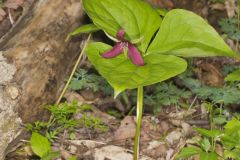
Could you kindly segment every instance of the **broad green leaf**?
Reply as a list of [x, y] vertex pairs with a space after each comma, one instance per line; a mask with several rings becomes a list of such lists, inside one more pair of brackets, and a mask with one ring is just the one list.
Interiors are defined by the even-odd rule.
[[67, 160], [77, 160], [77, 157], [75, 156], [71, 157]]
[[176, 156], [177, 159], [182, 158], [188, 158], [194, 155], [200, 154], [202, 151], [200, 148], [196, 147], [185, 147], [187, 148], [183, 148], [180, 153]]
[[200, 160], [218, 160], [218, 155], [214, 152], [201, 152], [200, 155]]
[[235, 159], [236, 157], [235, 153], [229, 150], [224, 150], [224, 158], [228, 159], [229, 158]]
[[222, 115], [217, 115], [219, 116], [214, 116], [213, 119], [213, 121], [215, 124], [222, 125], [227, 122], [226, 116]]
[[40, 159], [42, 160], [51, 160], [55, 159], [60, 156], [60, 152], [51, 152], [47, 154]]
[[239, 131], [240, 129], [240, 121], [235, 118], [234, 117], [231, 121], [227, 121], [229, 122], [224, 126], [225, 130], [224, 130], [226, 134], [230, 135], [231, 134], [234, 132]]
[[236, 70], [233, 72], [227, 75], [227, 78], [226, 76], [225, 81], [240, 81], [240, 69], [239, 69], [237, 70]]
[[221, 131], [217, 130], [218, 129], [209, 130], [201, 128], [194, 128], [194, 130], [195, 130], [204, 136], [209, 137], [215, 138], [221, 135], [222, 135]]
[[240, 145], [240, 121], [234, 118], [232, 120], [227, 122], [227, 123], [224, 127], [224, 134], [222, 138], [221, 136], [221, 141], [224, 147], [231, 150], [232, 149], [237, 147], [237, 145]]
[[99, 30], [100, 30], [96, 25], [92, 24], [89, 24], [81, 26], [80, 27], [75, 29], [75, 30], [68, 34], [67, 39], [65, 40], [67, 40], [72, 36], [73, 36], [84, 33], [90, 33], [95, 32]]
[[163, 17], [167, 14], [168, 10], [159, 8], [157, 9], [156, 10], [160, 16], [164, 16]]
[[34, 153], [40, 157], [42, 158], [43, 157], [49, 153], [50, 151], [50, 143], [47, 138], [35, 132], [33, 132], [30, 140], [31, 147]]
[[197, 57], [218, 56], [228, 56], [232, 57], [237, 56], [229, 47], [219, 35], [204, 19], [197, 15], [192, 12], [186, 10], [180, 9], [175, 9], [168, 12], [162, 22], [160, 29], [148, 50], [148, 54], [157, 52], [163, 54], [169, 54], [186, 57]]
[[231, 150], [224, 150], [224, 158], [227, 159], [231, 159], [229, 158], [236, 160], [240, 160], [240, 150], [238, 149], [235, 149]]
[[134, 41], [142, 38], [142, 42], [138, 44], [138, 48], [144, 53], [145, 53], [151, 39], [155, 32], [159, 29], [161, 22], [161, 18], [158, 14], [156, 10], [155, 10], [148, 4], [140, 0], [83, 0], [83, 5], [85, 10], [88, 15], [92, 20], [94, 24], [106, 32], [113, 37], [115, 37], [118, 31], [122, 28], [126, 31], [126, 38], [130, 41]]
[[210, 150], [211, 146], [211, 145], [208, 139], [206, 138], [204, 138], [200, 143], [201, 147], [207, 152]]
[[221, 142], [226, 149], [232, 150], [234, 147], [235, 149], [235, 147], [239, 142], [239, 138], [233, 135], [223, 135], [225, 136], [221, 137]]
[[175, 76], [186, 70], [187, 64], [185, 60], [175, 56], [169, 55], [153, 54], [144, 56], [145, 66], [140, 67], [135, 65], [128, 59], [122, 54], [115, 58], [109, 59], [102, 58], [100, 54], [101, 54], [110, 49], [112, 47], [103, 43], [97, 42], [99, 43], [93, 43], [89, 44], [86, 50], [88, 57], [91, 62], [103, 77], [107, 79], [107, 80], [116, 91], [120, 92], [126, 89], [131, 89], [136, 88], [139, 86], [145, 86], [160, 82]]

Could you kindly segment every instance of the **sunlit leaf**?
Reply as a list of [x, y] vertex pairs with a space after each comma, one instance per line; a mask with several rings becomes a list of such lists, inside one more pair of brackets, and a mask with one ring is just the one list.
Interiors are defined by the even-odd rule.
[[185, 147], [187, 148], [183, 148], [179, 154], [178, 154], [176, 158], [178, 159], [181, 158], [188, 158], [194, 155], [200, 154], [202, 151], [200, 148], [196, 147]]
[[169, 55], [152, 54], [144, 57], [145, 65], [140, 67], [135, 65], [128, 59], [122, 54], [115, 58], [111, 59], [106, 59], [101, 56], [105, 51], [111, 49], [111, 46], [100, 42], [98, 43], [91, 43], [87, 48], [87, 53], [88, 57], [91, 62], [103, 77], [107, 79], [107, 80], [116, 91], [120, 92], [126, 89], [131, 89], [136, 88], [139, 86], [145, 86], [160, 82], [175, 76], [186, 70], [187, 64], [185, 60], [175, 56]]
[[194, 128], [194, 130], [195, 130], [200, 133], [200, 134], [204, 136], [209, 137], [215, 138], [221, 135], [223, 133], [219, 130], [215, 129], [209, 130], [202, 128]]
[[168, 12], [165, 17], [161, 25], [160, 29], [148, 50], [148, 54], [157, 52], [163, 54], [168, 54], [186, 57], [197, 57], [218, 56], [228, 56], [232, 57], [237, 56], [224, 41], [219, 35], [204, 19], [197, 15], [192, 12], [186, 10], [180, 9], [175, 9]]
[[112, 36], [115, 37], [118, 31], [122, 28], [126, 31], [126, 38], [130, 41], [135, 41], [142, 38], [142, 41], [136, 45], [140, 49], [142, 53], [145, 53], [151, 39], [154, 34], [159, 28], [161, 23], [161, 19], [156, 10], [155, 10], [148, 4], [142, 1], [138, 0], [83, 0], [83, 5], [86, 12], [96, 26], [97, 26]]
[[240, 81], [240, 69], [239, 69], [237, 70], [236, 70], [233, 72], [227, 75], [227, 78], [226, 76], [225, 81]]
[[34, 153], [40, 157], [43, 157], [47, 155], [50, 151], [50, 143], [47, 138], [37, 133], [34, 132], [33, 131], [32, 136], [30, 140], [31, 147]]
[[201, 152], [200, 155], [200, 160], [218, 160], [218, 155], [214, 152]]
[[68, 34], [67, 39], [65, 40], [67, 40], [72, 36], [73, 36], [84, 33], [90, 33], [95, 32], [99, 30], [100, 30], [96, 25], [92, 24], [86, 24], [88, 25], [84, 25], [77, 28], [75, 30]]

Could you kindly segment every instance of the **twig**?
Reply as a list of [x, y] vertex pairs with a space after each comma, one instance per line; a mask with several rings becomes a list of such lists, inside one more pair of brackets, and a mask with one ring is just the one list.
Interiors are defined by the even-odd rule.
[[11, 25], [14, 25], [14, 21], [11, 14], [11, 10], [12, 9], [8, 8], [8, 14]]
[[64, 88], [59, 97], [57, 101], [56, 100], [56, 104], [59, 104], [61, 100], [66, 92], [69, 85], [74, 75], [74, 73], [75, 73], [78, 66], [82, 58], [83, 54], [85, 51], [87, 45], [91, 37], [91, 34], [89, 34], [89, 35], [86, 42], [85, 43], [83, 48], [77, 60], [77, 62], [76, 62], [74, 67], [68, 80], [65, 86], [64, 87]]
[[137, 114], [136, 119], [137, 117], [137, 123], [135, 136], [134, 145], [134, 160], [138, 160], [139, 158], [139, 154], [140, 140], [141, 124], [142, 119], [143, 105], [143, 88], [141, 85], [139, 88], [138, 86], [137, 102]]
[[181, 143], [177, 149], [177, 150], [170, 160], [174, 160], [177, 155], [178, 155], [182, 148], [184, 148], [185, 144], [186, 146], [186, 141], [185, 141]]
[[196, 95], [192, 102], [189, 108], [188, 107], [188, 112], [190, 110], [195, 103], [197, 99], [198, 95], [197, 97]]

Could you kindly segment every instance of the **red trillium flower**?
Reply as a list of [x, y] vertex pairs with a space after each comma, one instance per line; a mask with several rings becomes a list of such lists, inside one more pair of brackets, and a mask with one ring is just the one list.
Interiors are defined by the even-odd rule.
[[113, 58], [117, 56], [123, 52], [124, 48], [123, 44], [121, 43], [123, 42], [119, 42], [116, 44], [115, 45], [111, 50], [106, 52], [103, 54], [102, 53], [102, 57], [107, 58]]
[[144, 65], [144, 61], [141, 54], [137, 48], [130, 42], [124, 39], [125, 32], [124, 29], [120, 29], [117, 34], [116, 36], [117, 38], [120, 42], [117, 42], [112, 49], [108, 51], [103, 54], [102, 53], [102, 57], [107, 58], [113, 58], [117, 56], [123, 52], [126, 47], [128, 50], [128, 56], [134, 64], [138, 66], [142, 66]]

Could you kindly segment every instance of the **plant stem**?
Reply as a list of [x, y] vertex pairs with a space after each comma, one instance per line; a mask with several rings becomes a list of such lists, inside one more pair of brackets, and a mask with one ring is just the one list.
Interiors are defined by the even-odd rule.
[[91, 37], [91, 34], [89, 34], [89, 35], [86, 42], [85, 43], [83, 48], [76, 62], [69, 78], [67, 82], [64, 87], [64, 88], [59, 97], [57, 101], [56, 100], [56, 104], [59, 104], [61, 100], [66, 92], [69, 85], [79, 64], [85, 51], [87, 45]]
[[140, 139], [141, 123], [142, 119], [143, 105], [143, 87], [141, 86], [142, 87], [138, 87], [137, 103], [137, 124], [135, 137], [134, 146], [134, 160], [138, 160], [139, 156], [139, 145]]
[[[237, 10], [237, 18], [238, 24], [237, 22], [238, 28], [239, 30], [240, 28], [240, 0], [237, 1], [237, 7], [238, 5]], [[238, 52], [239, 44], [239, 40], [237, 40], [236, 51], [237, 52]]]
[[[210, 129], [212, 133], [213, 131], [213, 107], [215, 106], [211, 105], [210, 112]], [[212, 136], [211, 139], [212, 150], [214, 153], [215, 149], [215, 137]]]

